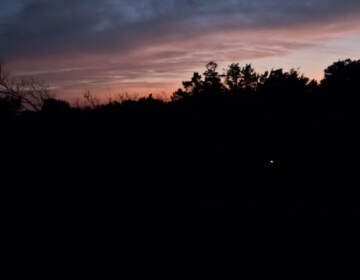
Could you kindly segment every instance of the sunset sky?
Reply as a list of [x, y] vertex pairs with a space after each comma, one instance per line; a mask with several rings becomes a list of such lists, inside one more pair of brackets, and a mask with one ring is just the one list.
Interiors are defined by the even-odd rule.
[[231, 62], [252, 63], [256, 70], [260, 72], [273, 68], [282, 67], [286, 69], [297, 68], [306, 75], [312, 78], [321, 79], [324, 67], [339, 59], [351, 58], [360, 59], [360, 0], [352, 0], [168, 0], [1, 0], [0, 15], [0, 58], [6, 63], [6, 67], [15, 75], [31, 75], [49, 83], [57, 96], [61, 98], [71, 99], [81, 96], [85, 90], [90, 90], [93, 94], [104, 98], [115, 97], [119, 94], [127, 92], [134, 95], [143, 95], [151, 92], [158, 96], [167, 96], [181, 85], [181, 81], [190, 77], [194, 71], [203, 72], [205, 64], [211, 60], [218, 62], [221, 70]]

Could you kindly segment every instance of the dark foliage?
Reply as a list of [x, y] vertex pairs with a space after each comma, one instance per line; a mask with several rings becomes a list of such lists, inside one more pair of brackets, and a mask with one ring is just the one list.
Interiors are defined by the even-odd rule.
[[80, 215], [84, 212], [111, 216], [123, 209], [130, 209], [134, 212], [159, 208], [163, 213], [170, 209], [218, 207], [233, 214], [251, 217], [258, 216], [284, 216], [359, 215], [360, 208], [357, 173], [358, 167], [359, 123], [358, 96], [360, 89], [360, 61], [345, 60], [337, 62], [325, 70], [325, 79], [319, 84], [293, 70], [286, 72], [281, 69], [259, 74], [249, 65], [231, 64], [224, 74], [217, 73], [217, 63], [209, 62], [203, 75], [195, 73], [189, 81], [183, 82], [183, 89], [174, 92], [171, 103], [149, 97], [134, 101], [114, 102], [85, 109], [71, 107], [66, 102], [53, 99], [44, 100], [41, 112], [26, 111], [19, 114], [17, 100], [0, 99], [0, 113], [2, 129], [3, 171], [10, 179], [6, 186], [25, 207], [36, 208], [45, 216], [51, 210], [54, 215], [69, 211]]

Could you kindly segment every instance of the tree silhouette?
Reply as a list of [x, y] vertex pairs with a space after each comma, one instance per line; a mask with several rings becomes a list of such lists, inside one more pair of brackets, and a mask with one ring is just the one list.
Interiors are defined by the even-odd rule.
[[52, 97], [51, 96], [48, 87], [44, 82], [38, 81], [33, 78], [24, 78], [20, 79], [12, 78], [9, 74], [5, 72], [1, 64], [0, 65], [0, 97], [5, 99], [9, 101], [13, 101], [19, 105], [18, 107], [22, 110], [29, 110], [40, 111], [43, 105], [44, 101]]
[[360, 85], [359, 81], [360, 77], [360, 60], [355, 60], [348, 59], [336, 62], [330, 66], [325, 70], [325, 78], [321, 81], [321, 85], [324, 91], [333, 101], [338, 102], [347, 102], [350, 104], [359, 100], [359, 93]]
[[[195, 72], [190, 80], [183, 82], [183, 89], [178, 89], [172, 96], [172, 101], [177, 101], [188, 97], [202, 95], [217, 95], [226, 93], [231, 95], [246, 94], [254, 94], [258, 93], [268, 99], [278, 102], [287, 102], [291, 100], [295, 101], [295, 99], [300, 97], [307, 91], [316, 91], [318, 84], [314, 81], [309, 82], [308, 78], [293, 69], [288, 72], [284, 72], [282, 68], [261, 74], [257, 73], [253, 67], [249, 64], [242, 67], [237, 63], [231, 64], [226, 70], [224, 74], [218, 74], [217, 69], [218, 65], [211, 61], [206, 66], [206, 70], [204, 73], [204, 80], [200, 74]], [[224, 83], [221, 81], [224, 76]]]
[[261, 77], [262, 82], [261, 91], [264, 95], [275, 102], [281, 103], [285, 103], [291, 101], [295, 101], [300, 97], [306, 92], [307, 84], [309, 83], [309, 79], [304, 76], [299, 74], [296, 70], [292, 69], [288, 72], [284, 72], [281, 68], [270, 72]]
[[205, 93], [210, 93], [214, 94], [221, 93], [223, 92], [224, 88], [221, 82], [221, 77], [217, 71], [218, 64], [212, 61], [206, 65], [206, 70], [204, 73], [204, 81], [203, 85]]
[[202, 92], [203, 88], [203, 83], [201, 75], [198, 73], [196, 71], [190, 81], [185, 81], [183, 82], [183, 86], [185, 90], [179, 89], [173, 94], [172, 99], [174, 101], [182, 99], [191, 96], [195, 95], [199, 95]]
[[231, 93], [246, 92], [252, 92], [256, 91], [259, 81], [260, 75], [256, 73], [253, 67], [249, 64], [242, 67], [239, 66], [239, 62], [235, 64], [231, 64], [228, 68], [225, 75], [225, 82], [229, 88]]
[[241, 69], [239, 65], [239, 63], [232, 63], [228, 68], [226, 72], [225, 79], [225, 81], [230, 90], [230, 91], [234, 93], [238, 91], [239, 87], [239, 81], [241, 77]]

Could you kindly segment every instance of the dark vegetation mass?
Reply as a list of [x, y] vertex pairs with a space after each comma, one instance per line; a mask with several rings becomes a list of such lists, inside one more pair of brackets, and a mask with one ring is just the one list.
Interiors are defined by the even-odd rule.
[[91, 95], [87, 96], [89, 107], [72, 107], [66, 102], [53, 98], [44, 85], [33, 80], [15, 80], [0, 70], [0, 113], [2, 168], [2, 184], [20, 204], [40, 212], [58, 214], [68, 211], [75, 213], [102, 213], [106, 216], [127, 209], [138, 211], [157, 209], [164, 213], [171, 209], [219, 208], [240, 216], [327, 216], [360, 215], [358, 167], [360, 78], [360, 60], [337, 61], [326, 69], [324, 79], [320, 82], [308, 79], [295, 70], [285, 71], [281, 69], [259, 74], [249, 65], [232, 64], [220, 74], [216, 63], [210, 61], [204, 73], [194, 73], [190, 80], [183, 82], [183, 88], [174, 92], [170, 101], [157, 100], [150, 95], [145, 98], [98, 105], [91, 102]]

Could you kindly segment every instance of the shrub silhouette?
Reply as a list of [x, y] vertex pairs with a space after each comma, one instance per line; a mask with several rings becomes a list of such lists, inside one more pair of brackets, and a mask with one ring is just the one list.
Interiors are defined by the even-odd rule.
[[42, 107], [41, 111], [46, 113], [53, 114], [60, 114], [68, 112], [71, 110], [71, 107], [69, 103], [65, 101], [59, 100], [57, 100], [53, 98], [48, 98], [50, 99], [45, 100], [42, 106]]
[[12, 98], [8, 98], [4, 97], [6, 98], [0, 98], [0, 118], [4, 118], [15, 117], [20, 108], [20, 101], [17, 99]]

